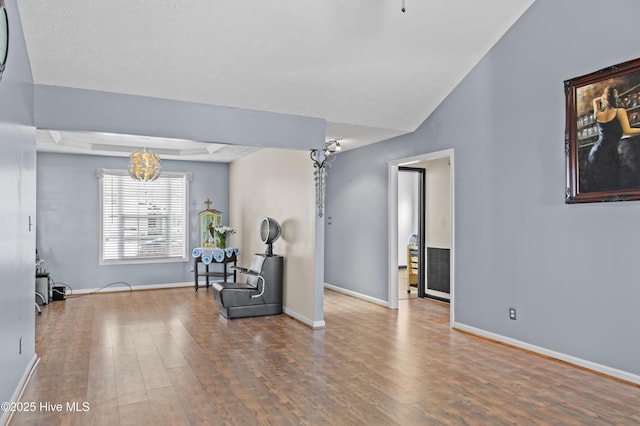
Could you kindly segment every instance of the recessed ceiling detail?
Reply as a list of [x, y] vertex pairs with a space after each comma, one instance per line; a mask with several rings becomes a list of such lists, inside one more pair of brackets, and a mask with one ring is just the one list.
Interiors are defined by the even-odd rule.
[[193, 141], [188, 140], [104, 133], [56, 131], [37, 129], [37, 150], [41, 152], [49, 152], [127, 157], [132, 153], [142, 148], [152, 149], [164, 159], [229, 163], [259, 150], [260, 148], [235, 145], [228, 145]]

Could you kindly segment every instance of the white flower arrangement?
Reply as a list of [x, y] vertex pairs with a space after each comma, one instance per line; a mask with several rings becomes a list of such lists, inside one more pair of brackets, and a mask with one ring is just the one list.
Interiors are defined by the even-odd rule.
[[228, 236], [236, 233], [236, 231], [232, 228], [228, 226], [224, 226], [220, 227], [215, 227], [215, 232], [218, 237], [226, 237]]
[[217, 238], [217, 246], [220, 248], [227, 248], [227, 240], [229, 235], [235, 234], [236, 231], [232, 228], [228, 226], [222, 226], [213, 228], [213, 233], [210, 227], [210, 232], [214, 238], [214, 233]]

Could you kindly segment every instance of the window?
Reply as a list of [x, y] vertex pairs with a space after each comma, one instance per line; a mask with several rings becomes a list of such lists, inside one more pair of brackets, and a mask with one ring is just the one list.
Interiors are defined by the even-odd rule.
[[190, 174], [164, 172], [153, 182], [140, 182], [133, 180], [125, 170], [108, 170], [102, 169], [98, 171], [100, 194], [100, 264], [187, 261], [188, 210], [187, 205]]

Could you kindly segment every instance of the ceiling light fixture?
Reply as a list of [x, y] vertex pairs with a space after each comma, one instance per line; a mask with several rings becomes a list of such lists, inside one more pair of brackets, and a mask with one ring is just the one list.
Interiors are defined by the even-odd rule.
[[158, 155], [152, 151], [148, 151], [144, 148], [131, 154], [129, 162], [129, 174], [134, 180], [147, 182], [156, 180], [160, 174], [160, 161]]
[[339, 142], [340, 141], [333, 139], [335, 140], [330, 140], [325, 142], [325, 147], [326, 145], [325, 151], [329, 151], [331, 153], [338, 152], [342, 151], [342, 148]]

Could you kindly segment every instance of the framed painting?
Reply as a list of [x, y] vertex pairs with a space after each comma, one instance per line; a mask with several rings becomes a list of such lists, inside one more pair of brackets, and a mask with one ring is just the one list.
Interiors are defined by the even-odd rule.
[[565, 199], [566, 203], [640, 200], [640, 59], [636, 59], [565, 81], [566, 115], [565, 145], [566, 167], [566, 188]]

